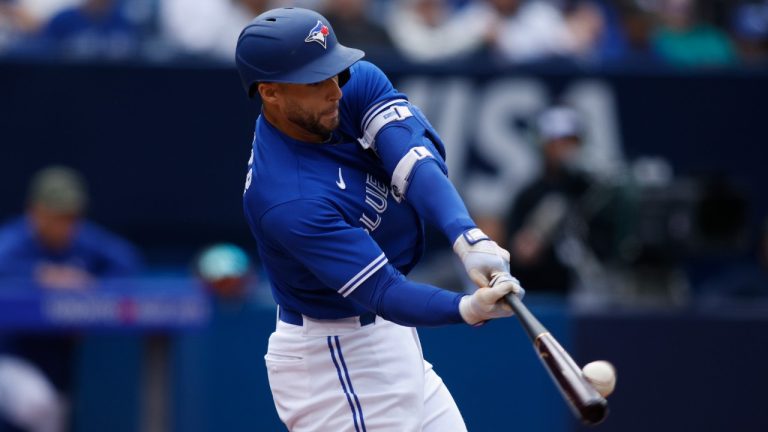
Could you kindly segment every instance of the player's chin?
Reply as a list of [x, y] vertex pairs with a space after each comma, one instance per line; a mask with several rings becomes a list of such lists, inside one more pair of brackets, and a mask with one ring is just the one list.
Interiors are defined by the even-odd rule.
[[320, 123], [321, 127], [327, 131], [328, 133], [332, 132], [337, 129], [340, 123], [338, 112], [333, 115], [325, 116]]

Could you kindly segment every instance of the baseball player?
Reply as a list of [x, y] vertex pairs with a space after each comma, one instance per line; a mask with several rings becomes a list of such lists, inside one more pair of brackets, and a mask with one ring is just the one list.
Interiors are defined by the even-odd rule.
[[[511, 291], [522, 297], [524, 291], [507, 272], [509, 254], [479, 231], [447, 176], [443, 143], [428, 121], [375, 65], [361, 60], [365, 53], [339, 44], [328, 21], [316, 12], [298, 8], [274, 9], [256, 17], [242, 32], [237, 43], [236, 63], [247, 94], [261, 99], [263, 109], [257, 121], [244, 192], [244, 212], [257, 244], [278, 308], [278, 320], [265, 357], [272, 394], [280, 418], [291, 431], [466, 431], [465, 424], [448, 390], [422, 355], [415, 327], [466, 323], [472, 325], [513, 314], [502, 298]], [[424, 222], [434, 225], [448, 238], [479, 290], [470, 296], [406, 280], [406, 276], [422, 255]]]

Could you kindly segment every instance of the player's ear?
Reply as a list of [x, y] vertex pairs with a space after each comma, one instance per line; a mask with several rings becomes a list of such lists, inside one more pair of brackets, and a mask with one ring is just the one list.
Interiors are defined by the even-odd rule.
[[261, 82], [257, 84], [257, 90], [263, 102], [270, 103], [274, 103], [276, 100], [277, 87], [276, 83]]

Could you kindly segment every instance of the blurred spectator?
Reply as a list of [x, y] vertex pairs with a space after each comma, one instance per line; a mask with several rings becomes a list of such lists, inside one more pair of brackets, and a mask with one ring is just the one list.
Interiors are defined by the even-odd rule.
[[275, 303], [267, 279], [259, 276], [260, 266], [256, 265], [242, 248], [230, 243], [219, 243], [207, 247], [196, 257], [193, 263], [195, 276], [200, 280], [211, 294], [214, 300], [214, 322], [226, 315], [236, 315], [240, 313], [242, 308], [249, 308], [265, 306], [273, 307]]
[[35, 19], [43, 23], [49, 21], [54, 15], [62, 10], [78, 5], [82, 0], [10, 0], [21, 7]]
[[567, 14], [551, 2], [544, 0], [486, 0], [488, 5], [499, 15], [500, 21], [495, 29], [494, 42], [496, 50], [505, 61], [518, 62], [536, 61], [550, 57], [587, 57], [593, 53], [603, 26], [600, 10], [592, 2], [580, 1], [575, 3]]
[[651, 49], [651, 37], [654, 29], [655, 17], [651, 10], [640, 6], [644, 3], [631, 0], [619, 0], [616, 5], [616, 10], [618, 14], [621, 27], [621, 37], [625, 43], [623, 52], [619, 59], [624, 62], [628, 62], [638, 64], [643, 64], [650, 61], [657, 62], [658, 60]]
[[38, 29], [40, 25], [40, 21], [33, 16], [31, 12], [18, 2], [13, 0], [0, 0], [0, 54], [16, 43], [23, 37], [35, 33]]
[[[574, 109], [563, 106], [555, 106], [544, 111], [538, 118], [537, 127], [538, 137], [543, 155], [541, 175], [522, 190], [514, 204], [507, 222], [512, 274], [519, 278], [525, 287], [533, 292], [544, 291], [563, 294], [575, 285], [575, 276], [573, 258], [565, 259], [560, 246], [567, 240], [580, 242], [580, 260], [593, 260], [595, 253], [602, 255], [612, 247], [612, 224], [597, 217], [607, 201], [600, 185], [576, 168], [575, 162], [581, 149], [584, 132], [581, 120]], [[588, 231], [583, 233], [575, 230]]]
[[333, 0], [327, 2], [324, 10], [324, 14], [331, 24], [339, 41], [346, 45], [361, 48], [392, 48], [392, 42], [386, 30], [368, 17], [371, 5], [369, 0]]
[[40, 35], [42, 39], [55, 52], [70, 57], [123, 58], [138, 54], [140, 33], [138, 24], [126, 14], [123, 0], [82, 0], [78, 5], [66, 8], [56, 13], [43, 28]]
[[726, 33], [710, 24], [702, 21], [697, 14], [697, 4], [692, 0], [661, 0], [660, 15], [660, 25], [655, 31], [652, 37], [652, 49], [663, 60], [672, 65], [693, 67], [700, 66], [720, 66], [733, 64], [738, 61], [737, 54], [731, 42]]
[[[15, 280], [26, 279], [32, 281], [42, 289], [57, 290], [81, 290], [89, 288], [97, 278], [134, 275], [142, 267], [138, 253], [130, 244], [83, 218], [88, 199], [84, 181], [78, 173], [66, 167], [48, 167], [34, 176], [29, 189], [26, 215], [0, 228], [0, 278]], [[71, 391], [73, 358], [76, 341], [75, 337], [67, 335], [20, 334], [13, 335], [7, 342], [8, 352], [0, 358], [0, 413], [8, 422], [31, 431], [60, 431], [65, 429], [66, 400]]]
[[249, 284], [255, 279], [250, 261], [247, 255], [242, 249], [235, 245], [227, 243], [211, 245], [202, 251], [195, 261], [195, 274], [216, 297], [227, 300], [239, 300], [246, 296]]
[[242, 30], [253, 18], [272, 7], [272, 0], [163, 0], [159, 5], [161, 9], [159, 13], [161, 32], [171, 45], [185, 53], [200, 56], [206, 56], [228, 62], [234, 62], [234, 54], [238, 36]]
[[75, 5], [79, 0], [0, 0], [0, 53], [16, 44], [22, 39], [36, 34], [44, 24], [48, 22], [53, 15], [64, 8]]
[[415, 62], [441, 62], [466, 59], [482, 50], [490, 39], [497, 20], [495, 13], [490, 9], [479, 3], [475, 2], [456, 10], [445, 0], [401, 0], [392, 8], [387, 27], [397, 49], [408, 59]]
[[731, 21], [731, 27], [740, 56], [747, 64], [766, 64], [768, 61], [768, 1], [762, 1], [760, 2], [742, 2], [734, 8]]

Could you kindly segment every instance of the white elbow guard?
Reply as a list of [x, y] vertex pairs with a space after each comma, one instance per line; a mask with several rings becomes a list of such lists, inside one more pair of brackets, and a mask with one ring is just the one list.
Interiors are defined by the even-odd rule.
[[418, 161], [427, 158], [434, 158], [432, 154], [425, 146], [418, 146], [410, 149], [406, 154], [398, 163], [392, 175], [391, 183], [393, 195], [397, 202], [401, 202], [405, 195], [414, 169]]
[[396, 104], [406, 104], [409, 102], [404, 99], [394, 99], [375, 106], [368, 111], [363, 118], [362, 126], [363, 136], [357, 140], [364, 149], [369, 149], [376, 150], [375, 140], [377, 135], [385, 125], [395, 121], [400, 121], [413, 116], [411, 111], [408, 106]]

